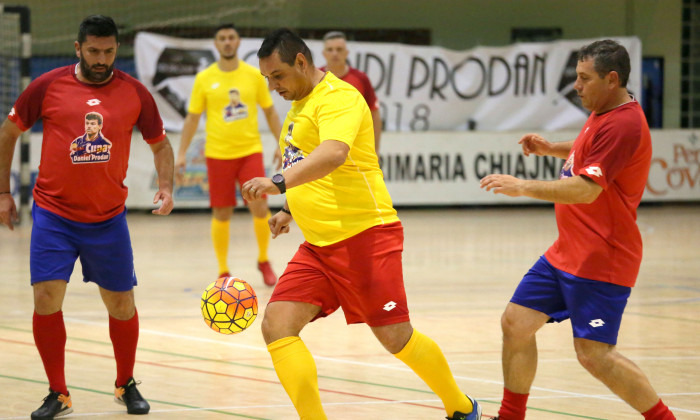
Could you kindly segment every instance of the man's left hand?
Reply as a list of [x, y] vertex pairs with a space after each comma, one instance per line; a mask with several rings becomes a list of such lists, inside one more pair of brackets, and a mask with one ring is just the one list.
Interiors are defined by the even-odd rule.
[[152, 210], [152, 213], [158, 215], [162, 215], [164, 216], [170, 214], [173, 209], [174, 204], [171, 193], [167, 191], [163, 190], [159, 190], [154, 197], [153, 204], [157, 204], [160, 200], [161, 206], [157, 209]]

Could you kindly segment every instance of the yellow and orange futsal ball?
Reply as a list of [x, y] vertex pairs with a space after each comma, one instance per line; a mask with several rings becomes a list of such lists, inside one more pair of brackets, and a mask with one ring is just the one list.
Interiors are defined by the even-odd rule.
[[258, 315], [258, 304], [256, 294], [250, 284], [243, 280], [235, 277], [222, 277], [207, 286], [202, 294], [201, 303], [201, 310], [205, 323], [214, 331], [224, 334], [234, 334], [242, 332], [252, 324]]

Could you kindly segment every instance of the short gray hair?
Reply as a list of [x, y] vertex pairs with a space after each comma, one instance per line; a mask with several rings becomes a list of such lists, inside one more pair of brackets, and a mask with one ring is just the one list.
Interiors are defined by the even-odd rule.
[[346, 34], [340, 31], [330, 31], [323, 36], [323, 41], [326, 41], [332, 39], [339, 39], [347, 40]]
[[616, 41], [609, 39], [597, 41], [582, 47], [578, 52], [578, 60], [583, 61], [589, 58], [593, 59], [594, 65], [594, 70], [598, 73], [599, 77], [603, 78], [612, 71], [617, 72], [620, 83], [620, 87], [626, 87], [631, 69], [630, 58], [627, 49]]

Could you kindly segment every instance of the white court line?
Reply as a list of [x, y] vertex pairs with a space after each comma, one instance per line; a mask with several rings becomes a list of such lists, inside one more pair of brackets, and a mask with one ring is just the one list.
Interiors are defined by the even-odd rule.
[[[139, 333], [145, 333], [173, 338], [202, 342], [219, 344], [225, 346], [249, 349], [267, 352], [267, 349], [263, 347], [224, 342], [211, 339], [201, 338], [155, 330], [141, 329]], [[405, 365], [397, 366], [388, 364], [361, 362], [331, 357], [317, 356], [313, 356], [315, 360], [320, 360], [337, 363], [346, 364], [408, 372], [414, 372]], [[614, 394], [606, 395], [593, 395], [548, 388], [542, 387], [534, 386], [530, 389], [541, 391], [554, 393], [570, 397], [588, 398], [625, 403]], [[491, 380], [466, 376], [461, 376], [455, 375], [455, 379], [460, 379], [480, 383], [495, 384], [503, 387], [503, 381]], [[65, 320], [76, 323], [89, 325], [108, 326], [106, 322], [89, 321], [73, 318], [65, 318]], [[693, 411], [672, 407], [673, 410], [687, 413], [700, 414], [700, 411]], [[500, 400], [499, 396], [496, 400]]]

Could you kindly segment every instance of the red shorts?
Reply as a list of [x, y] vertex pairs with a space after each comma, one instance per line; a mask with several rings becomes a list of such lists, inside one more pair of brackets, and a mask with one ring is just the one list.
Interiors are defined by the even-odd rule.
[[[210, 200], [210, 207], [225, 207], [236, 206], [237, 202], [236, 197], [236, 184], [241, 185], [252, 178], [265, 176], [265, 172], [262, 153], [256, 153], [251, 155], [240, 158], [226, 160], [222, 159], [206, 158]], [[264, 194], [262, 198], [267, 198]]]
[[315, 319], [327, 316], [342, 306], [347, 324], [364, 323], [373, 327], [388, 325], [410, 321], [402, 273], [403, 227], [399, 221], [388, 225], [375, 226], [343, 241], [324, 247], [315, 246], [305, 242], [301, 245], [284, 272], [275, 288], [270, 301], [292, 301], [308, 303], [322, 307]]

